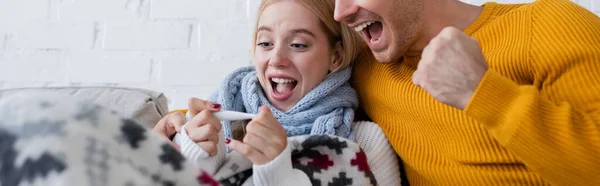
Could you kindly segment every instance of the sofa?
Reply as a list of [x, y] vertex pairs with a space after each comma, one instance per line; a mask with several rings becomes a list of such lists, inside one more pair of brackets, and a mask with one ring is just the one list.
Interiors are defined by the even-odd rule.
[[124, 117], [132, 118], [146, 127], [152, 128], [161, 118], [169, 112], [167, 99], [162, 93], [150, 90], [142, 89], [118, 87], [60, 87], [38, 88], [26, 88], [8, 89], [0, 90], [0, 100], [5, 99], [9, 99], [16, 96], [24, 96], [29, 97], [33, 96], [50, 95], [60, 97], [64, 99], [76, 99], [101, 105], [109, 109], [116, 111]]

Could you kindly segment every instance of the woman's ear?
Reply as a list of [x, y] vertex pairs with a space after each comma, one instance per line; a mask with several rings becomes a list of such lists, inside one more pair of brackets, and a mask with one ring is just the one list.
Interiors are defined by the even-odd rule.
[[343, 56], [344, 50], [340, 40], [334, 46], [332, 55], [331, 60], [331, 62], [329, 66], [329, 70], [330, 72], [334, 72], [338, 70], [342, 65], [344, 58], [343, 60]]

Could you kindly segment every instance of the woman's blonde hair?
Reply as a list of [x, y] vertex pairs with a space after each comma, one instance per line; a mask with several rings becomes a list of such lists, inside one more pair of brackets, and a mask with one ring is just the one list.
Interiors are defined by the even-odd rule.
[[[338, 69], [341, 69], [351, 64], [364, 50], [366, 46], [364, 44], [361, 40], [360, 36], [348, 27], [336, 21], [334, 18], [335, 0], [293, 0], [303, 5], [319, 18], [322, 24], [323, 29], [327, 34], [330, 41], [330, 45], [333, 49], [339, 40], [343, 49], [342, 58], [342, 63]], [[257, 18], [254, 30], [252, 52], [255, 53], [256, 46], [258, 23], [261, 15], [265, 8], [272, 4], [283, 0], [262, 0], [257, 13]]]

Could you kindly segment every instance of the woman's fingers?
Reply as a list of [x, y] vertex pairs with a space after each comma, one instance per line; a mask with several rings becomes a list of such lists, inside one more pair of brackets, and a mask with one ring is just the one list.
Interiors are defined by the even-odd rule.
[[272, 129], [268, 128], [260, 123], [256, 121], [250, 121], [246, 126], [246, 133], [252, 133], [262, 137], [266, 139], [276, 138], [277, 137], [273, 135], [274, 133], [274, 131]]
[[200, 127], [196, 127], [186, 126], [186, 131], [191, 140], [197, 143], [201, 142], [208, 141], [218, 142], [219, 138], [219, 131], [214, 125], [208, 124], [207, 124]]
[[267, 106], [263, 105], [259, 110], [259, 112], [256, 117], [256, 118], [253, 119], [253, 121], [258, 121], [266, 127], [277, 131], [284, 131], [284, 130], [282, 126], [273, 115], [271, 111]]
[[[185, 125], [185, 129], [189, 138], [197, 144], [211, 156], [218, 154], [217, 144], [219, 141], [219, 133], [221, 129], [221, 124], [219, 120], [212, 113], [213, 111], [217, 111], [220, 109], [220, 105], [216, 106], [212, 103], [207, 101], [195, 98], [191, 98], [189, 102], [189, 110], [191, 118], [187, 125]], [[176, 123], [179, 123], [179, 118], [177, 118]], [[182, 130], [177, 130], [178, 133]], [[178, 125], [179, 129], [182, 127]], [[185, 117], [182, 118], [185, 120]]]
[[[220, 124], [215, 125], [208, 123], [200, 126], [186, 125], [185, 129], [187, 132], [189, 138], [197, 144], [211, 156], [218, 154], [217, 144], [219, 141], [219, 135], [220, 127], [218, 130], [216, 126], [220, 126]], [[202, 115], [197, 115], [200, 116]]]
[[[259, 151], [265, 159], [262, 163], [263, 164], [271, 161], [284, 151], [287, 146], [287, 135], [284, 129], [281, 125], [275, 118], [272, 114], [268, 107], [264, 106], [260, 108], [259, 115], [249, 123], [246, 128], [247, 133], [243, 140], [243, 143], [249, 146], [254, 148], [255, 151]], [[257, 161], [253, 163], [258, 164]]]
[[254, 163], [254, 164], [261, 165], [268, 163], [270, 160], [266, 158], [267, 157], [255, 148], [249, 145], [236, 140], [231, 140], [228, 145], [233, 150], [243, 155]]
[[156, 124], [152, 130], [157, 133], [161, 135], [170, 139], [177, 131], [174, 125], [174, 123], [177, 123], [177, 120], [175, 119], [177, 116], [177, 114], [173, 113], [171, 114], [169, 114], [164, 117]]
[[258, 151], [264, 155], [268, 160], [269, 161], [276, 158], [282, 151], [285, 147], [278, 143], [270, 139], [268, 140], [261, 136], [251, 133], [247, 133], [243, 140], [243, 143], [255, 148]]
[[185, 124], [186, 120], [185, 116], [180, 112], [174, 112], [172, 113], [171, 113], [166, 116], [165, 116], [167, 120], [167, 125], [169, 125], [173, 126], [176, 132], [179, 133], [181, 128]]
[[[257, 140], [256, 147], [260, 147], [261, 143], [265, 147], [265, 151], [263, 151], [269, 158], [273, 154], [276, 156], [284, 149], [287, 143], [287, 137], [286, 133], [282, 133], [276, 129], [268, 128], [261, 123], [256, 121], [252, 121], [246, 126], [247, 136], [255, 136], [264, 139], [264, 141]], [[243, 143], [250, 143], [251, 141], [247, 142], [245, 138]]]
[[172, 123], [174, 122], [169, 122], [171, 114], [169, 114], [161, 119], [155, 126], [152, 130], [162, 136], [168, 139], [167, 142], [177, 150], [179, 151], [180, 149], [180, 147], [174, 143], [172, 142], [170, 138], [176, 134], [177, 132], [173, 124]]
[[220, 131], [222, 126], [220, 120], [215, 116], [214, 115], [212, 111], [208, 110], [203, 110], [193, 117], [189, 122], [188, 126], [196, 127], [200, 127], [207, 124], [213, 125], [218, 131]]
[[209, 110], [214, 111], [212, 112], [218, 111], [221, 109], [221, 105], [219, 104], [204, 100], [197, 98], [190, 98], [188, 102], [188, 112], [190, 113], [190, 117], [192, 118], [196, 116], [196, 115], [204, 110]]

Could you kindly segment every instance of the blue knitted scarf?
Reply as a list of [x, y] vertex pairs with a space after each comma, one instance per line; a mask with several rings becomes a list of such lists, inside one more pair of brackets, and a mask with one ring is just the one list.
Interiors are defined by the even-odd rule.
[[[351, 73], [351, 68], [347, 67], [342, 70], [329, 74], [326, 79], [302, 98], [294, 107], [287, 111], [281, 111], [270, 104], [263, 91], [256, 74], [254, 67], [250, 66], [237, 69], [225, 78], [223, 85], [220, 90], [211, 96], [211, 101], [221, 104], [224, 110], [240, 111], [254, 114], [258, 113], [259, 109], [262, 105], [267, 105], [271, 110], [274, 115], [283, 126], [287, 133], [288, 137], [301, 135], [316, 134], [330, 134], [352, 139], [350, 130], [354, 117], [354, 110], [358, 105], [357, 95], [353, 88], [348, 83]], [[225, 136], [231, 138], [231, 122], [227, 121], [222, 121]]]

